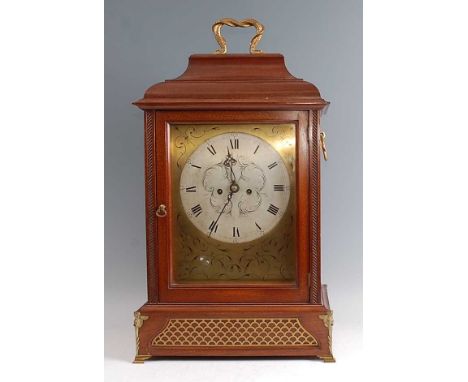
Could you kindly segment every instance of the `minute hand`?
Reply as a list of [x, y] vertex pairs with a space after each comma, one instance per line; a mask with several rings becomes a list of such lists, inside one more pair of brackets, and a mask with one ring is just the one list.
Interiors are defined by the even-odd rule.
[[[223, 207], [221, 211], [213, 225], [213, 227], [215, 227], [224, 211], [227, 206], [231, 200], [233, 194], [232, 190], [228, 195], [227, 201]], [[213, 231], [211, 229], [208, 237], [211, 237], [211, 235]]]

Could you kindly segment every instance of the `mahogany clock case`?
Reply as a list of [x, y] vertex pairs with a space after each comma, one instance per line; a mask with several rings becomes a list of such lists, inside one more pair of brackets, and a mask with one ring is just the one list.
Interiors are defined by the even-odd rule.
[[[148, 302], [135, 313], [135, 329], [137, 349], [136, 363], [155, 356], [310, 356], [333, 362], [331, 332], [333, 320], [325, 286], [321, 285], [320, 262], [320, 112], [327, 105], [314, 85], [292, 76], [285, 67], [283, 56], [278, 54], [191, 55], [188, 68], [182, 76], [150, 87], [143, 98], [134, 103], [145, 111], [145, 159], [147, 270]], [[165, 205], [169, 212], [174, 205], [171, 199], [170, 144], [169, 130], [173, 124], [194, 123], [240, 124], [291, 123], [296, 126], [296, 161], [297, 167], [295, 196], [297, 200], [296, 244], [296, 282], [286, 285], [270, 283], [256, 285], [177, 284], [173, 278], [173, 245], [170, 233], [171, 215], [156, 214], [160, 205]]]

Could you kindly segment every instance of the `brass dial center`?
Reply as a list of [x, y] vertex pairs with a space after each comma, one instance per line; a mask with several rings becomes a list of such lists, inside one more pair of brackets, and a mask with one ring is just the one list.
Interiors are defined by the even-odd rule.
[[230, 187], [230, 191], [233, 193], [237, 193], [239, 191], [239, 187], [236, 183], [232, 183]]

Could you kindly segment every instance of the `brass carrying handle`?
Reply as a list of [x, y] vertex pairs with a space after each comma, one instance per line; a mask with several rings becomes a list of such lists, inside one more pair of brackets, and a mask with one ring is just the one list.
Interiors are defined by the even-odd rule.
[[167, 210], [165, 205], [164, 204], [160, 204], [162, 205], [159, 205], [156, 211], [156, 216], [161, 217], [165, 217], [167, 214]]
[[264, 27], [261, 23], [256, 20], [251, 18], [238, 21], [238, 20], [230, 18], [224, 18], [215, 22], [212, 27], [213, 32], [216, 40], [221, 47], [214, 52], [220, 54], [227, 54], [227, 44], [225, 38], [221, 34], [221, 30], [224, 25], [232, 27], [248, 27], [252, 26], [256, 28], [256, 32], [255, 36], [251, 39], [250, 46], [250, 54], [257, 54], [263, 51], [256, 49], [256, 47], [263, 35]]
[[325, 141], [326, 139], [326, 135], [324, 131], [320, 132], [320, 137], [321, 147], [324, 159], [326, 162], [328, 159], [328, 155]]

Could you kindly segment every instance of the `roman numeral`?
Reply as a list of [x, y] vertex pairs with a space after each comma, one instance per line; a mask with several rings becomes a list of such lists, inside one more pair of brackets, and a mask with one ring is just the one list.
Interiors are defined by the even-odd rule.
[[230, 139], [230, 144], [232, 149], [239, 149], [239, 139], [235, 138], [236, 139]]
[[208, 147], [207, 145], [207, 150], [213, 155], [217, 154], [216, 153], [216, 151], [214, 147], [212, 146], [214, 145], [209, 145]]
[[210, 234], [214, 232], [216, 233], [216, 232], [218, 228], [218, 224], [214, 221], [213, 220], [209, 226], [209, 228]]
[[284, 191], [285, 187], [284, 189], [284, 185], [274, 185], [274, 191]]
[[276, 161], [274, 162], [269, 165], [268, 166], [268, 167], [270, 170], [277, 166], [278, 164]]
[[237, 227], [233, 227], [233, 237], [240, 237], [239, 228]]
[[187, 193], [188, 192], [196, 192], [196, 186], [191, 186], [189, 187], [188, 187], [185, 189]]
[[256, 221], [255, 223], [256, 227], [260, 230], [262, 230], [262, 229]]
[[278, 214], [279, 208], [272, 204], [270, 204], [267, 210], [267, 211], [276, 216], [277, 212]]
[[191, 208], [192, 213], [197, 217], [202, 213], [202, 207], [199, 205], [201, 204], [197, 204], [197, 205]]
[[256, 154], [257, 150], [258, 152], [259, 146], [258, 144], [253, 154]]
[[193, 164], [191, 164], [191, 166], [196, 168], [201, 169], [201, 167], [197, 165]]

